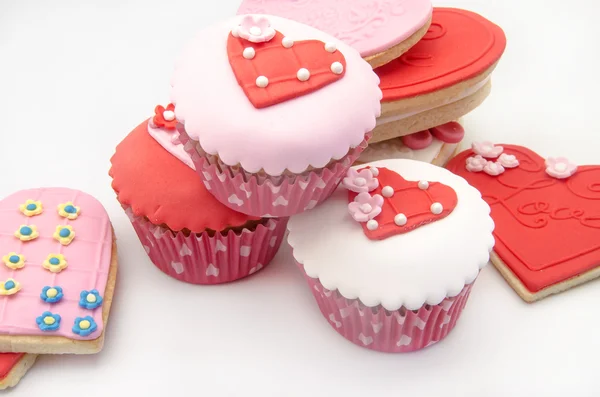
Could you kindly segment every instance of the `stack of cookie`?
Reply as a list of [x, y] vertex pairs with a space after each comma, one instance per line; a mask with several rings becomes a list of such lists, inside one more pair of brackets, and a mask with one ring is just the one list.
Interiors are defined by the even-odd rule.
[[382, 111], [368, 148], [359, 160], [364, 162], [390, 158], [408, 158], [443, 165], [458, 151], [464, 132], [457, 121], [482, 103], [491, 91], [490, 77], [505, 48], [506, 42], [502, 29], [480, 16], [470, 11], [448, 8], [432, 8], [429, 0], [415, 0], [403, 1], [383, 0], [374, 2], [326, 0], [292, 1], [244, 0], [238, 12], [271, 14], [293, 19], [318, 28], [355, 47], [374, 68], [381, 80], [382, 97]]
[[65, 188], [42, 188], [20, 191], [0, 200], [0, 259], [0, 296], [2, 300], [2, 320], [0, 324], [0, 371], [0, 389], [14, 386], [33, 364], [37, 354], [95, 354], [103, 348], [106, 325], [113, 297], [117, 268], [117, 251], [111, 223], [103, 206], [94, 198], [82, 192]]

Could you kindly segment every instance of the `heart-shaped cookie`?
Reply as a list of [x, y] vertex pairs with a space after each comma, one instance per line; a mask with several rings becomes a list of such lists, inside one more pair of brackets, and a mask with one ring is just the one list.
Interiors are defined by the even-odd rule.
[[[257, 108], [262, 108], [274, 105], [315, 91], [342, 78], [346, 69], [346, 62], [342, 53], [336, 49], [334, 44], [326, 43], [316, 40], [294, 41], [280, 33], [273, 30], [274, 35], [270, 38], [266, 37], [264, 41], [257, 42], [253, 37], [245, 38], [234, 28], [228, 38], [227, 47], [229, 62], [239, 84], [250, 101]], [[251, 26], [249, 30], [256, 29], [260, 30], [259, 26]], [[269, 27], [264, 29], [273, 29]]]
[[[500, 175], [491, 175], [478, 167], [473, 166], [474, 162], [485, 161], [472, 150], [462, 152], [449, 162], [447, 169], [464, 178], [481, 192], [483, 197], [491, 207], [491, 215], [496, 225], [494, 232], [495, 242], [493, 262], [510, 284], [524, 300], [531, 302], [580, 284], [600, 275], [600, 166], [584, 166], [576, 167], [562, 159], [544, 159], [534, 152], [524, 147], [513, 145], [498, 145], [504, 149], [500, 157], [489, 160], [495, 164], [506, 163]], [[509, 162], [513, 157], [518, 161]]]
[[[451, 187], [439, 182], [419, 181], [408, 181], [395, 172], [380, 166], [376, 175], [372, 178], [364, 174], [373, 172], [368, 168], [359, 171], [353, 182], [344, 180], [345, 186], [354, 185], [359, 191], [361, 186], [366, 186], [368, 191], [359, 192], [350, 190], [348, 198], [350, 211], [356, 213], [352, 216], [361, 222], [364, 232], [369, 239], [376, 240], [384, 239], [399, 234], [406, 233], [417, 228], [442, 219], [449, 215], [457, 205], [457, 194]], [[361, 179], [365, 179], [367, 183], [363, 184]], [[361, 217], [365, 219], [357, 219], [357, 217]]]

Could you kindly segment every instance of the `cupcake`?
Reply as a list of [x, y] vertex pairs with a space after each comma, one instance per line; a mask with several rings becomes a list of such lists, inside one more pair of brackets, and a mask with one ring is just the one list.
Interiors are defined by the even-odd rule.
[[185, 49], [175, 68], [171, 96], [182, 142], [193, 161], [198, 174], [218, 200], [233, 210], [257, 217], [286, 217], [315, 207], [331, 194], [347, 170], [365, 147], [379, 115], [381, 94], [378, 77], [356, 50], [327, 34], [303, 24], [274, 16], [242, 15], [203, 30]]
[[413, 160], [396, 159], [375, 162], [352, 168], [328, 201], [311, 211], [296, 215], [290, 219], [288, 240], [299, 268], [304, 272], [311, 290], [325, 318], [338, 333], [357, 345], [384, 352], [406, 352], [420, 349], [440, 341], [453, 329], [468, 299], [472, 287], [480, 271], [488, 262], [494, 243], [492, 232], [495, 225], [489, 215], [491, 210], [479, 193], [462, 178], [434, 165]]
[[152, 262], [164, 273], [179, 280], [196, 284], [214, 284], [230, 282], [250, 275], [267, 265], [275, 255], [283, 238], [287, 219], [268, 219], [249, 216], [234, 211], [223, 205], [212, 196], [194, 171], [193, 166], [178, 140], [178, 134], [173, 123], [168, 122], [172, 111], [157, 106], [155, 116], [136, 127], [116, 148], [116, 152], [111, 159], [112, 166], [109, 173], [113, 179], [112, 186], [120, 203], [129, 217], [138, 236]]

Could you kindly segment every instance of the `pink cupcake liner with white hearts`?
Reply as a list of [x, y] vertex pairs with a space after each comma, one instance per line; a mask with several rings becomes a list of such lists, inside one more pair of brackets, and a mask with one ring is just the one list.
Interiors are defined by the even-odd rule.
[[193, 233], [187, 236], [181, 232], [174, 232], [169, 229], [155, 225], [144, 218], [133, 215], [130, 207], [125, 210], [147, 254], [156, 267], [166, 274], [178, 280], [194, 284], [218, 284], [230, 282], [249, 276], [260, 270], [269, 264], [277, 252], [283, 240], [286, 227], [287, 219], [269, 219], [266, 224], [260, 224], [252, 231], [245, 229], [239, 234], [232, 230], [225, 234], [217, 233], [211, 236], [206, 232], [199, 234]]
[[321, 312], [335, 331], [356, 345], [381, 352], [396, 353], [409, 352], [419, 350], [434, 344], [445, 338], [455, 326], [468, 299], [473, 283], [466, 285], [457, 296], [445, 299], [437, 305], [425, 305], [417, 310], [408, 310], [404, 307], [392, 312], [386, 310], [381, 306], [371, 308], [363, 305], [358, 299], [346, 299], [336, 291], [331, 291], [325, 288], [318, 280], [305, 275], [306, 279], [316, 300]]
[[182, 128], [181, 139], [195, 166], [196, 171], [203, 181], [208, 191], [223, 204], [236, 211], [247, 215], [267, 218], [288, 217], [312, 209], [327, 199], [333, 192], [349, 169], [366, 147], [371, 134], [367, 134], [364, 141], [358, 146], [350, 150], [348, 154], [339, 160], [331, 162], [326, 168], [309, 171], [299, 175], [284, 175], [275, 177], [264, 174], [256, 174], [248, 173], [240, 167], [231, 167], [224, 164], [215, 156], [209, 156], [202, 153], [197, 143], [189, 139]]

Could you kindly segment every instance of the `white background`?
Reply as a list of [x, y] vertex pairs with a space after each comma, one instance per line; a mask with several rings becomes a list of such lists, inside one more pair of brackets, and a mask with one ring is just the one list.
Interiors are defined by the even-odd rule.
[[[111, 216], [118, 237], [120, 264], [117, 289], [103, 351], [98, 355], [41, 357], [19, 386], [10, 392], [15, 396], [68, 396], [89, 397], [114, 395], [157, 396], [462, 396], [596, 396], [600, 394], [600, 280], [529, 306], [519, 298], [491, 265], [483, 270], [461, 319], [447, 339], [431, 348], [413, 354], [393, 355], [373, 352], [351, 344], [336, 333], [322, 317], [298, 269], [291, 263], [288, 249], [284, 247], [270, 266], [255, 276], [234, 284], [212, 287], [192, 286], [172, 280], [153, 267], [115, 198], [107, 172], [114, 147], [134, 126], [151, 115], [156, 104], [168, 102], [168, 84], [174, 59], [183, 44], [196, 30], [235, 13], [239, 0], [142, 1], [110, 0], [0, 0], [0, 198], [25, 187], [64, 186], [81, 189], [99, 198]], [[595, 0], [455, 0], [433, 2], [477, 11], [504, 28], [508, 39], [507, 51], [493, 75], [493, 92], [483, 105], [463, 119], [470, 140], [481, 139], [531, 146], [544, 156], [565, 155], [581, 165], [599, 160], [600, 130], [597, 125], [600, 85], [599, 2]]]

